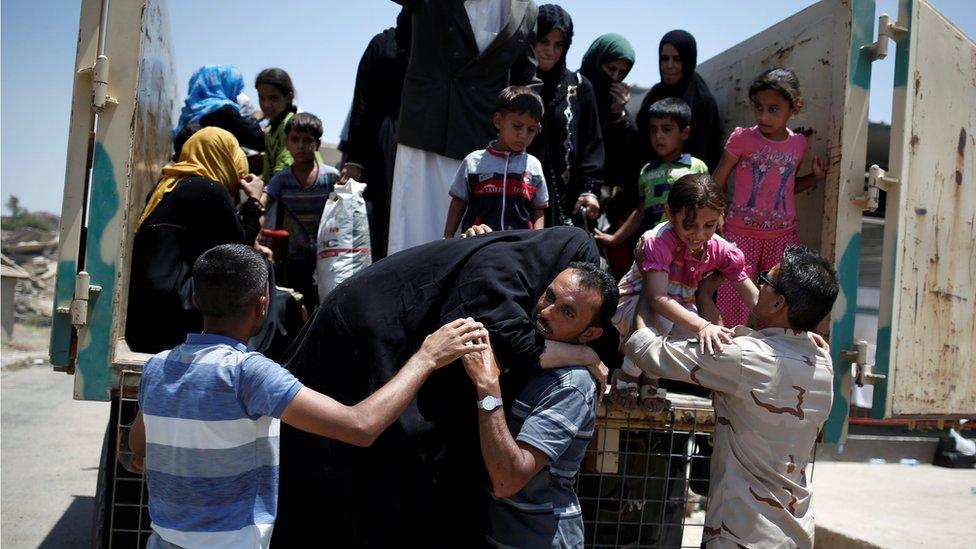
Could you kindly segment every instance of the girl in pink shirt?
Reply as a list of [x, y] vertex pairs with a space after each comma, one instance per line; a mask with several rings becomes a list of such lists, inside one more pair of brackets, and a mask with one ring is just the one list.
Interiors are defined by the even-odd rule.
[[[670, 189], [665, 209], [669, 220], [644, 234], [637, 253], [637, 260], [619, 283], [620, 301], [613, 322], [620, 333], [622, 342], [628, 340], [642, 294], [655, 314], [651, 327], [659, 334], [670, 334], [676, 338], [699, 338], [703, 351], [711, 354], [722, 349], [722, 342], [731, 342], [732, 330], [720, 325], [718, 314], [710, 292], [696, 293], [700, 283], [709, 276], [722, 276], [731, 283], [750, 310], [758, 300], [758, 290], [745, 269], [745, 256], [736, 246], [715, 233], [722, 222], [726, 205], [724, 193], [716, 182], [706, 174], [689, 174], [678, 179]], [[627, 407], [633, 406], [637, 399], [637, 382], [642, 370], [625, 358], [622, 368], [614, 374], [611, 394], [615, 401]], [[657, 380], [645, 376], [640, 383], [639, 397], [643, 405], [653, 410], [663, 402], [663, 396], [657, 390]], [[699, 316], [699, 307], [704, 317]]]
[[[798, 243], [794, 195], [812, 187], [825, 176], [826, 164], [822, 158], [814, 157], [812, 164], [812, 173], [801, 177], [794, 176], [804, 158], [807, 144], [806, 137], [790, 130], [786, 123], [801, 110], [802, 104], [798, 79], [791, 69], [775, 68], [762, 72], [750, 85], [749, 96], [754, 108], [756, 125], [749, 128], [736, 127], [728, 139], [723, 156], [712, 177], [724, 188], [729, 174], [735, 169], [735, 188], [723, 236], [742, 250], [751, 276], [770, 269], [779, 262], [785, 248]], [[747, 323], [749, 311], [737, 298], [730, 284], [722, 284], [718, 294], [718, 307], [725, 325], [732, 326]]]

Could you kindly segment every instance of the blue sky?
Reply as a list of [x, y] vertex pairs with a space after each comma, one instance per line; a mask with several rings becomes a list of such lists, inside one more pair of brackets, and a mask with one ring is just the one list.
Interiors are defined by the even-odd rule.
[[[184, 93], [189, 75], [203, 63], [229, 63], [237, 65], [246, 77], [248, 94], [256, 100], [252, 79], [260, 69], [277, 65], [289, 71], [298, 90], [297, 104], [321, 117], [325, 123], [325, 141], [336, 142], [350, 102], [356, 69], [364, 47], [374, 34], [392, 25], [400, 7], [384, 0], [308, 2], [284, 0], [258, 2], [249, 0], [169, 0], [169, 8], [180, 93]], [[0, 190], [4, 204], [12, 193], [30, 210], [60, 211], [71, 90], [80, 0], [4, 0], [0, 6]], [[559, 2], [574, 18], [576, 36], [569, 54], [569, 66], [576, 69], [588, 44], [601, 33], [616, 32], [628, 37], [637, 52], [637, 62], [627, 81], [649, 86], [659, 80], [655, 61], [658, 42], [666, 31], [682, 27], [697, 37], [700, 63], [815, 2], [811, 1], [701, 0], [678, 4], [673, 0], [566, 0]], [[976, 13], [970, 0], [932, 0], [933, 5], [971, 37], [976, 36]], [[891, 89], [893, 55], [874, 67], [873, 90]], [[873, 93], [870, 120], [890, 120], [890, 94]], [[898, 14], [896, 0], [877, 0], [878, 13]]]

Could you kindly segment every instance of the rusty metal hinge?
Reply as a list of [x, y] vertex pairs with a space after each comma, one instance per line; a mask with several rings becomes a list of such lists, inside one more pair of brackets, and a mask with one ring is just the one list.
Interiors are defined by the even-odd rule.
[[79, 70], [77, 74], [90, 76], [92, 81], [92, 109], [97, 113], [101, 113], [108, 104], [115, 105], [119, 104], [117, 99], [108, 95], [108, 85], [109, 63], [108, 57], [103, 54], [97, 57], [93, 66]]
[[866, 175], [866, 183], [865, 194], [852, 199], [853, 203], [865, 211], [872, 212], [876, 211], [879, 205], [880, 190], [890, 191], [896, 185], [900, 183], [899, 179], [888, 176], [886, 172], [877, 165], [872, 165], [869, 169]]
[[874, 385], [886, 379], [886, 375], [873, 373], [873, 365], [867, 363], [868, 342], [861, 340], [855, 343], [855, 348], [851, 350], [847, 350], [840, 352], [843, 359], [854, 364], [855, 368], [855, 382], [858, 387], [862, 387], [866, 384]]
[[891, 22], [889, 14], [883, 14], [879, 16], [878, 29], [878, 39], [873, 44], [862, 46], [859, 51], [870, 56], [873, 61], [884, 59], [887, 55], [888, 51], [888, 43], [889, 39], [899, 41], [908, 34], [908, 28], [895, 22]]
[[97, 296], [102, 290], [101, 286], [90, 284], [90, 275], [86, 271], [82, 271], [76, 274], [74, 297], [69, 307], [58, 307], [55, 311], [59, 314], [70, 315], [72, 325], [76, 328], [80, 328], [86, 326], [88, 322], [88, 309], [89, 300]]

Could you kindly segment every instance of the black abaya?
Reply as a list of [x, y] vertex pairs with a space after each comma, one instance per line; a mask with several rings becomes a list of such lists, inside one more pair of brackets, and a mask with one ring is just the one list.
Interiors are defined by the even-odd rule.
[[664, 44], [671, 44], [678, 52], [682, 62], [682, 78], [676, 85], [667, 85], [663, 81], [653, 86], [642, 101], [637, 118], [638, 135], [636, 157], [639, 161], [638, 171], [645, 164], [654, 158], [654, 152], [650, 145], [648, 113], [651, 105], [658, 100], [669, 97], [681, 98], [690, 106], [692, 113], [691, 126], [692, 130], [689, 139], [685, 142], [684, 151], [705, 162], [711, 171], [715, 169], [721, 157], [724, 140], [722, 120], [719, 115], [716, 102], [704, 80], [695, 71], [697, 64], [697, 46], [694, 37], [685, 31], [675, 30], [664, 35], [659, 46], [659, 56]]
[[[544, 288], [572, 261], [598, 262], [596, 244], [580, 228], [558, 227], [539, 231], [503, 231], [473, 238], [438, 241], [395, 254], [352, 277], [331, 293], [298, 340], [287, 367], [306, 385], [351, 406], [388, 381], [420, 346], [426, 336], [450, 320], [470, 316], [486, 325], [500, 364], [509, 371], [503, 377], [503, 396], [510, 395], [523, 376], [536, 366], [545, 344], [529, 316]], [[370, 448], [360, 448], [282, 427], [280, 495], [273, 545], [291, 547], [328, 544], [337, 547], [468, 547], [482, 544], [486, 477], [479, 449], [474, 388], [459, 365], [452, 365], [438, 371], [427, 381], [413, 404]]]

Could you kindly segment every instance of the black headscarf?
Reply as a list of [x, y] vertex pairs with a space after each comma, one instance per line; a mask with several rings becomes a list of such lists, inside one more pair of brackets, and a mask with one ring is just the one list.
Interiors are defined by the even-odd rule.
[[685, 151], [702, 160], [713, 170], [717, 166], [722, 150], [722, 123], [719, 116], [715, 100], [705, 82], [695, 71], [697, 64], [697, 45], [694, 37], [685, 30], [673, 30], [663, 36], [659, 45], [659, 56], [665, 44], [670, 44], [677, 50], [682, 62], [682, 76], [678, 84], [668, 85], [661, 81], [653, 87], [643, 100], [637, 118], [640, 152], [642, 158], [653, 155], [649, 143], [647, 113], [654, 102], [667, 97], [682, 98], [692, 109], [692, 130], [690, 138], [685, 142]]
[[537, 38], [545, 37], [553, 30], [557, 29], [562, 31], [564, 39], [564, 49], [561, 57], [549, 71], [538, 70], [537, 74], [543, 83], [541, 96], [548, 109], [549, 104], [554, 98], [556, 89], [565, 71], [567, 54], [573, 39], [573, 23], [569, 13], [559, 6], [554, 4], [539, 5], [538, 20]]

